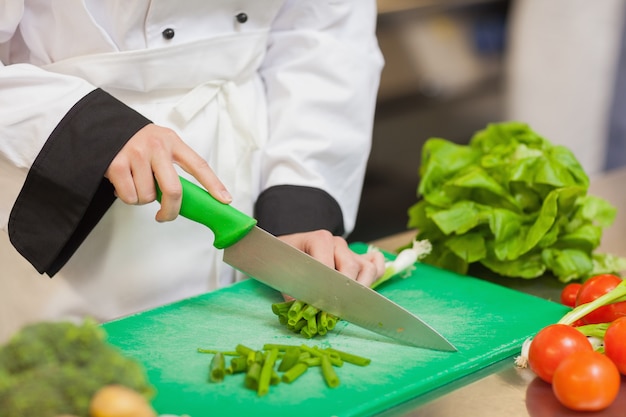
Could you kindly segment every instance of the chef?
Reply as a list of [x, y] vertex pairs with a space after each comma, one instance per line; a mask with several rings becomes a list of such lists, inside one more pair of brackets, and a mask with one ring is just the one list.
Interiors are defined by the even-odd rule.
[[[157, 1], [91, 0], [0, 0], [0, 227], [0, 340], [27, 322], [46, 319], [93, 317], [104, 321], [219, 288], [241, 278], [222, 262], [210, 229], [178, 216], [181, 192], [178, 174], [207, 189], [215, 198], [257, 218], [259, 226], [353, 278], [369, 285], [383, 270], [382, 255], [353, 255], [344, 239], [354, 225], [370, 143], [374, 109], [382, 58], [375, 38], [376, 4], [374, 0]], [[156, 203], [155, 178], [163, 192], [162, 204]]]

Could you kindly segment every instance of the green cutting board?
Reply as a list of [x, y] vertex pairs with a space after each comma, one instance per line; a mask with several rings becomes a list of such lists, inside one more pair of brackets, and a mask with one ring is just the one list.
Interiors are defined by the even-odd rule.
[[[145, 365], [150, 380], [157, 390], [153, 405], [160, 414], [184, 414], [194, 417], [219, 416], [272, 416], [325, 417], [370, 416], [448, 385], [502, 360], [517, 355], [523, 341], [544, 326], [558, 320], [567, 310], [564, 306], [478, 279], [461, 275], [418, 263], [411, 276], [392, 280], [378, 288], [379, 292], [419, 316], [452, 342], [459, 350], [453, 353], [410, 347], [342, 321], [324, 337], [305, 339], [281, 326], [271, 310], [271, 303], [283, 300], [278, 292], [254, 280], [247, 280], [219, 290], [104, 324], [111, 343]], [[198, 347], [231, 351], [239, 343], [258, 349], [269, 343], [331, 347], [371, 358], [371, 364], [365, 368], [348, 364], [336, 369], [342, 384], [334, 390], [326, 386], [318, 368], [311, 368], [293, 384], [281, 384], [271, 387], [269, 394], [263, 397], [243, 387], [243, 374], [228, 376], [223, 383], [209, 383], [207, 377], [211, 355], [196, 352]], [[355, 244], [351, 247], [359, 253], [365, 249], [365, 244]]]

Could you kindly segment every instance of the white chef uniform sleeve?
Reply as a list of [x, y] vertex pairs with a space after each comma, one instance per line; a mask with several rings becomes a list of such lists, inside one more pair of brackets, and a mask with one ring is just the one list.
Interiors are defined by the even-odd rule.
[[[54, 74], [28, 64], [0, 65], [0, 175], [24, 181], [15, 196], [9, 190], [2, 190], [2, 204], [0, 208], [0, 220], [3, 230], [7, 230], [12, 244], [39, 272], [53, 276], [67, 261], [97, 223], [115, 199], [112, 185], [103, 177], [108, 165], [130, 137], [150, 121], [101, 90], [78, 78]], [[6, 36], [9, 31], [4, 26], [0, 31], [0, 36]]]
[[372, 0], [346, 1], [331, 1], [299, 2], [293, 1], [286, 3], [273, 25], [267, 52], [261, 71], [267, 94], [269, 118], [269, 139], [262, 157], [262, 191], [255, 205], [255, 214], [260, 226], [277, 235], [326, 228], [338, 236], [351, 231], [355, 223], [367, 160], [370, 151], [374, 109], [383, 60], [377, 42], [375, 30], [377, 16], [376, 2]]

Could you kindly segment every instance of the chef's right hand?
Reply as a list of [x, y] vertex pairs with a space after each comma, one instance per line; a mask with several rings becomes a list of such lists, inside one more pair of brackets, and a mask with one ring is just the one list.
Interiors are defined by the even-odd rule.
[[178, 174], [174, 168], [175, 163], [198, 180], [201, 185], [217, 200], [227, 204], [231, 202], [232, 198], [224, 185], [218, 178], [205, 160], [186, 144], [173, 130], [152, 124], [148, 124], [131, 137], [125, 145], [115, 157], [104, 175], [113, 184], [117, 197], [127, 204], [134, 205], [142, 205], [155, 201], [157, 196], [155, 178], [162, 193], [160, 208], [156, 215], [156, 220], [161, 222], [174, 220], [179, 214], [182, 197], [182, 188]]

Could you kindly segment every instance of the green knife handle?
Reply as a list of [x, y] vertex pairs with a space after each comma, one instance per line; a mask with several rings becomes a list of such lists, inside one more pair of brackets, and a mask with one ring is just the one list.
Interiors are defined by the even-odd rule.
[[[213, 245], [218, 249], [222, 249], [230, 246], [234, 244], [244, 237], [256, 224], [256, 220], [233, 207], [218, 201], [205, 190], [185, 179], [180, 177], [182, 188], [182, 201], [179, 215], [202, 224], [206, 226], [212, 230], [215, 236]], [[161, 202], [162, 193], [157, 183], [156, 185], [157, 193], [157, 200]]]

